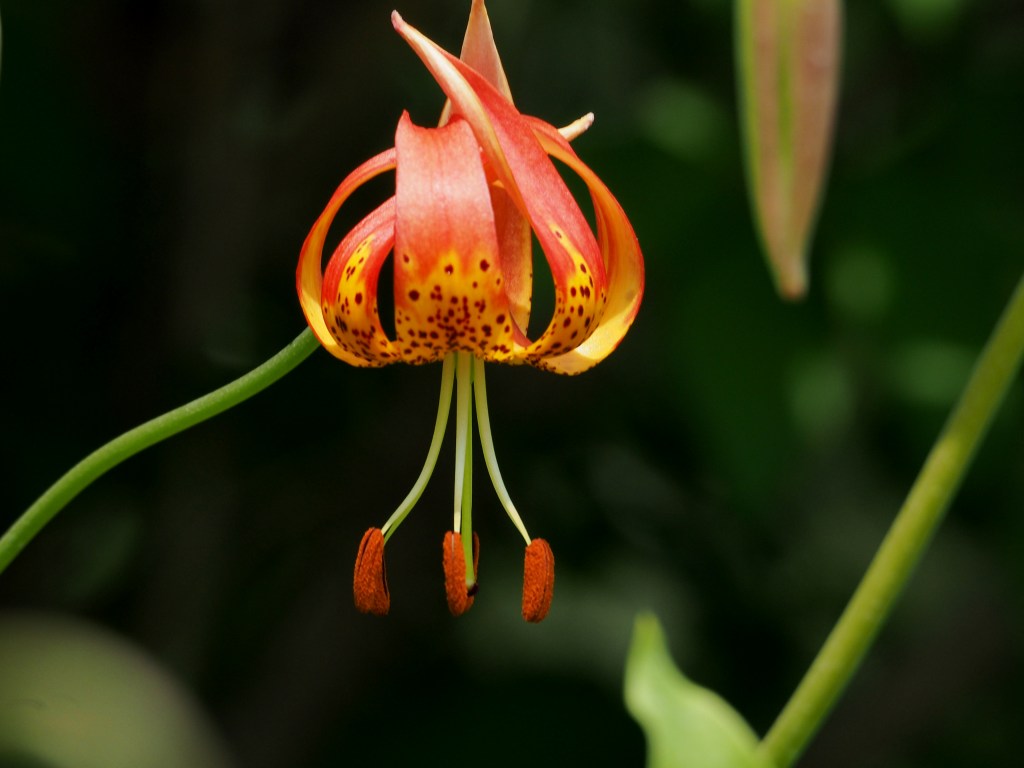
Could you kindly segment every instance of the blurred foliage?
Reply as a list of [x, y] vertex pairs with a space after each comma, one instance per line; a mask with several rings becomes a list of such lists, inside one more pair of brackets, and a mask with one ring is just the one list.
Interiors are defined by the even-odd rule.
[[53, 768], [222, 768], [228, 765], [224, 747], [190, 697], [181, 690], [178, 683], [140, 652], [122, 640], [80, 622], [34, 616], [6, 616], [0, 622], [0, 766], [44, 765]]
[[627, 707], [643, 728], [647, 739], [649, 768], [770, 768], [770, 762], [757, 752], [758, 738], [735, 710], [713, 692], [694, 684], [679, 671], [667, 650], [665, 637], [657, 618], [643, 614], [637, 619], [626, 665], [625, 682], [625, 699]]
[[[943, 3], [945, 14], [917, 2], [848, 3], [845, 71], [834, 161], [817, 231], [809, 299], [795, 307], [778, 302], [759, 253], [745, 198], [736, 119], [730, 4], [724, 0], [490, 0], [491, 16], [518, 106], [559, 125], [593, 109], [598, 122], [575, 146], [615, 192], [634, 222], [648, 261], [648, 294], [634, 330], [608, 362], [570, 380], [519, 367], [488, 374], [492, 422], [504, 477], [531, 530], [552, 542], [559, 568], [552, 615], [537, 628], [518, 618], [522, 547], [481, 474], [476, 489], [483, 583], [473, 611], [456, 622], [445, 611], [439, 549], [450, 511], [450, 447], [418, 508], [388, 546], [393, 615], [380, 622], [351, 608], [351, 566], [362, 531], [384, 520], [415, 478], [428, 445], [440, 375], [438, 367], [354, 371], [321, 354], [250, 403], [125, 463], [77, 499], [0, 579], [0, 609], [69, 612], [140, 644], [201, 700], [240, 766], [406, 765], [429, 753], [453, 765], [640, 765], [644, 738], [621, 704], [622, 671], [633, 615], [650, 608], [661, 616], [679, 664], [763, 731], [783, 704], [867, 564], [1024, 264], [1024, 8], [1014, 0]], [[339, 180], [360, 161], [390, 145], [403, 107], [422, 125], [435, 121], [442, 96], [388, 22], [392, 4], [322, 0], [3, 0], [3, 80], [0, 89], [0, 312], [6, 329], [0, 522], [5, 526], [73, 461], [120, 432], [232, 379], [281, 349], [303, 326], [292, 283], [298, 247]], [[922, 568], [850, 692], [800, 764], [809, 768], [1006, 765], [1015, 754], [1024, 650], [1024, 395], [1018, 382]], [[449, 48], [458, 48], [469, 0], [410, 0], [398, 8], [406, 19]], [[349, 221], [373, 201], [354, 199]]]

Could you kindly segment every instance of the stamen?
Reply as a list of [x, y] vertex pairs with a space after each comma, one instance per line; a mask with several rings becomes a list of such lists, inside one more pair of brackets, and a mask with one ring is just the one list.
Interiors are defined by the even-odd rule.
[[474, 384], [477, 413], [477, 420], [483, 454], [488, 471], [496, 492], [507, 514], [524, 539], [527, 545], [531, 544], [531, 539], [513, 503], [501, 477], [496, 458], [489, 422], [484, 371], [484, 362], [480, 359], [474, 359]]
[[522, 615], [527, 622], [536, 623], [542, 621], [548, 614], [553, 596], [554, 574], [554, 557], [549, 545], [544, 539], [536, 538], [527, 546], [524, 561], [524, 577], [522, 607]]
[[449, 414], [454, 384], [456, 352], [445, 356], [442, 368], [442, 379], [438, 410], [433, 435], [424, 466], [412, 489], [381, 529], [386, 542], [419, 500], [434, 470], [443, 441]]
[[[476, 581], [469, 587], [464, 576], [467, 570], [465, 560], [466, 551], [461, 534], [449, 531], [445, 535], [443, 545], [443, 562], [446, 596], [449, 609], [453, 616], [460, 616], [472, 606], [477, 589]], [[474, 573], [478, 569], [479, 551], [479, 537], [474, 533], [472, 537], [472, 557]]]
[[363, 536], [357, 556], [354, 570], [353, 589], [355, 605], [361, 612], [381, 616], [385, 615], [389, 612], [390, 602], [384, 559], [384, 539], [381, 529], [371, 527]]
[[577, 119], [568, 125], [558, 129], [558, 131], [566, 140], [571, 141], [578, 137], [592, 126], [595, 118], [594, 113], [590, 112]]

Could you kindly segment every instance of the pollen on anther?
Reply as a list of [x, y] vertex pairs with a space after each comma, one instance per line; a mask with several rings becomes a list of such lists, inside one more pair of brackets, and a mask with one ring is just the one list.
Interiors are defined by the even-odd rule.
[[554, 558], [551, 548], [544, 539], [534, 538], [526, 548], [524, 563], [524, 576], [522, 606], [522, 615], [527, 622], [536, 623], [542, 621], [548, 614], [553, 596], [554, 574]]
[[362, 612], [380, 616], [386, 615], [389, 611], [390, 601], [384, 558], [384, 541], [382, 529], [370, 528], [363, 536], [356, 559], [353, 583], [353, 591], [356, 608]]
[[472, 606], [478, 586], [479, 574], [478, 564], [479, 560], [479, 539], [475, 532], [473, 536], [473, 571], [475, 579], [473, 584], [467, 586], [464, 552], [460, 533], [447, 531], [443, 543], [443, 566], [445, 578], [445, 588], [448, 606], [452, 616], [460, 616]]

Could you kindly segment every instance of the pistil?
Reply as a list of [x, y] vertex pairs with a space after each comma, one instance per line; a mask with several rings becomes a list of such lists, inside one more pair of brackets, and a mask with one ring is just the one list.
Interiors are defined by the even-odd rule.
[[453, 531], [461, 535], [465, 564], [465, 579], [467, 591], [475, 588], [476, 580], [474, 571], [472, 543], [472, 465], [473, 356], [466, 352], [456, 352], [456, 408], [456, 451]]

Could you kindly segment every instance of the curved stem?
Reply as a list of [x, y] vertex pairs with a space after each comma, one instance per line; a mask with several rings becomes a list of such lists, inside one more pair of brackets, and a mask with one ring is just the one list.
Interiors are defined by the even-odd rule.
[[41, 529], [69, 502], [81, 491], [111, 468], [148, 447], [226, 410], [256, 394], [292, 370], [320, 345], [310, 330], [306, 329], [279, 353], [258, 367], [236, 380], [212, 392], [151, 420], [113, 439], [76, 464], [39, 497], [0, 538], [0, 574]]
[[787, 768], [797, 759], [846, 686], [910, 576], [957, 489], [972, 458], [1024, 357], [1024, 276], [976, 364], [965, 389], [858, 588], [801, 683], [761, 743], [760, 750], [777, 768]]

